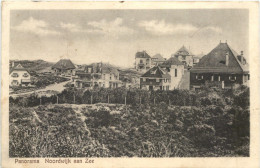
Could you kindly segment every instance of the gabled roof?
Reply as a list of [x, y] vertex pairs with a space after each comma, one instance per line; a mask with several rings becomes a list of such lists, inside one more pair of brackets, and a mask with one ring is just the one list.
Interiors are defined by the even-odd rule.
[[102, 73], [109, 74], [111, 73], [117, 75], [119, 74], [119, 71], [113, 66], [109, 64], [101, 63], [93, 63], [90, 65], [85, 67], [85, 70], [87, 73], [87, 69], [86, 68], [90, 67], [93, 68], [93, 73]]
[[152, 59], [157, 59], [154, 61], [156, 61], [160, 62], [161, 60], [161, 62], [166, 60], [160, 55], [162, 54], [157, 54], [153, 56]]
[[17, 64], [15, 67], [11, 68], [9, 74], [10, 74], [14, 71], [27, 71], [29, 73], [27, 69], [24, 68], [21, 64]]
[[170, 75], [168, 74], [162, 69], [158, 66], [154, 66], [153, 68], [149, 69], [146, 73], [141, 76], [142, 77], [158, 78], [165, 78], [170, 79]]
[[160, 65], [163, 67], [171, 67], [171, 65], [183, 65], [183, 63], [176, 58], [174, 57], [172, 57], [170, 58]]
[[141, 52], [137, 52], [135, 56], [135, 58], [152, 58], [145, 52], [147, 51], [143, 51]]
[[59, 60], [56, 64], [52, 66], [52, 68], [61, 69], [65, 69], [63, 70], [70, 69], [75, 69], [76, 68], [70, 59], [63, 59]]
[[[226, 43], [221, 43], [216, 47], [209, 53], [200, 60], [200, 62], [191, 69], [191, 72], [199, 72], [203, 73], [207, 72], [222, 73], [238, 73], [249, 72], [248, 65], [247, 63], [243, 64], [238, 60], [238, 56], [240, 56]], [[226, 65], [226, 53], [229, 56], [228, 65]]]
[[[190, 52], [192, 51], [190, 51], [183, 45], [174, 55], [174, 56], [178, 56], [181, 55], [181, 56], [194, 55]], [[172, 56], [173, 56], [173, 55], [172, 54]]]

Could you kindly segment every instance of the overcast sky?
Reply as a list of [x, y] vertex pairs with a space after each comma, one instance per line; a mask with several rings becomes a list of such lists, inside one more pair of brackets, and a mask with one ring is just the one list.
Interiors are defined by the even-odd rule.
[[159, 53], [167, 59], [180, 48], [184, 45], [191, 50], [194, 55], [202, 53], [206, 54], [219, 44], [220, 40], [223, 42], [227, 41], [230, 46], [239, 53], [242, 49], [247, 57], [248, 50], [248, 10], [227, 9], [201, 10], [170, 10], [165, 10], [39, 10], [21, 10], [11, 11], [10, 40], [10, 59], [31, 59], [29, 60], [42, 59], [48, 61], [55, 62], [62, 58], [68, 58], [77, 64], [86, 64], [101, 61], [124, 67], [132, 67], [134, 62], [135, 54], [138, 51], [146, 50], [148, 54], [152, 56]]

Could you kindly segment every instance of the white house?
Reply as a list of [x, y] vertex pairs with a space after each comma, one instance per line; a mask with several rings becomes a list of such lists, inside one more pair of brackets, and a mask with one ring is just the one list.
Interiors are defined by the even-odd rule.
[[135, 56], [135, 69], [140, 72], [143, 73], [147, 72], [147, 70], [149, 70], [152, 66], [152, 60], [150, 56], [144, 51], [140, 52], [137, 52]]
[[180, 82], [184, 74], [184, 64], [177, 59], [178, 58], [172, 57], [170, 58], [162, 64], [160, 66], [164, 69], [169, 73], [171, 77], [170, 86], [170, 90], [178, 89], [179, 87]]
[[29, 70], [27, 70], [20, 64], [19, 64], [16, 66], [11, 68], [10, 72], [9, 73], [9, 86], [28, 86], [31, 82], [31, 77], [28, 71]]
[[107, 64], [99, 63], [93, 63], [92, 65], [86, 66], [84, 71], [77, 71], [76, 73], [77, 79], [75, 79], [75, 86], [79, 88], [92, 88], [96, 87], [111, 88], [115, 88], [120, 87], [122, 83], [119, 79], [119, 74], [118, 70], [114, 67]]

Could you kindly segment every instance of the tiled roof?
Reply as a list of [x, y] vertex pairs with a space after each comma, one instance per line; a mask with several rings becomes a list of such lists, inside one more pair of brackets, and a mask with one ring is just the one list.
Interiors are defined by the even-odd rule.
[[170, 75], [168, 74], [158, 66], [154, 66], [153, 68], [149, 69], [146, 73], [141, 76], [142, 77], [158, 78], [165, 78], [170, 79]]
[[[89, 66], [86, 66], [86, 68], [91, 67], [93, 68], [93, 73], [102, 73], [109, 74], [111, 73], [117, 75], [119, 74], [119, 71], [117, 70], [118, 69], [109, 64], [101, 63], [93, 63]], [[84, 70], [87, 71], [87, 69]]]
[[163, 63], [162, 64], [161, 66], [164, 67], [171, 67], [171, 65], [183, 65], [183, 63], [176, 58], [174, 57], [172, 57], [170, 58]]
[[9, 75], [10, 74], [14, 71], [27, 71], [29, 73], [27, 69], [26, 69], [20, 64], [17, 65], [10, 69]]
[[192, 51], [189, 51], [184, 45], [173, 55], [172, 56], [182, 55], [181, 56], [183, 55], [184, 56], [190, 55], [194, 55], [190, 52]]
[[157, 54], [153, 56], [152, 59], [157, 59], [154, 61], [165, 61], [165, 59], [160, 55], [162, 54]]
[[61, 69], [65, 69], [63, 70], [70, 69], [75, 69], [76, 68], [70, 59], [63, 59], [59, 60], [56, 64], [52, 66], [52, 68]]
[[141, 52], [137, 52], [135, 56], [135, 58], [152, 58], [145, 52], [147, 51], [143, 51]]
[[[249, 71], [248, 66], [248, 64], [243, 64], [238, 60], [238, 56], [240, 56], [226, 43], [221, 43], [209, 53], [200, 60], [200, 62], [191, 69], [191, 72], [199, 72], [203, 73], [207, 72], [222, 73], [240, 73], [247, 72]], [[227, 53], [229, 57], [228, 61], [228, 65], [226, 65], [226, 55]]]

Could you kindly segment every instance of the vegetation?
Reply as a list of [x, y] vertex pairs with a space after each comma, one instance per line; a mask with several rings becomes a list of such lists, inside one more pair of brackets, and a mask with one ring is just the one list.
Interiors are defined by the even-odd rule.
[[[43, 96], [41, 101], [43, 105], [38, 105], [39, 97], [35, 96], [16, 99], [10, 98], [10, 157], [95, 157], [121, 157], [125, 156], [132, 157], [210, 157], [233, 156], [249, 156], [249, 88], [243, 86], [233, 90], [225, 90], [211, 89], [206, 87], [199, 91], [178, 90], [170, 91], [158, 91], [152, 92], [135, 89], [131, 90], [127, 90], [122, 88], [112, 90], [108, 89], [99, 89], [92, 91], [87, 91], [83, 92], [79, 90], [68, 89], [59, 94], [59, 103], [65, 104], [53, 104], [57, 101], [55, 96], [47, 98]], [[123, 105], [125, 96], [127, 99], [127, 105]], [[111, 104], [103, 104], [108, 101], [108, 97]], [[90, 105], [91, 101], [94, 103], [103, 103]]]

